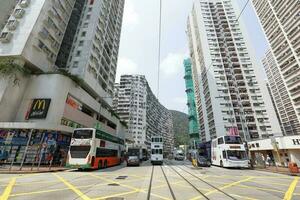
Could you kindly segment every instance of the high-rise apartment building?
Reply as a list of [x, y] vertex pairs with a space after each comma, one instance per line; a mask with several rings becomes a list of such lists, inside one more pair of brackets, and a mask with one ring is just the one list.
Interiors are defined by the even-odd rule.
[[114, 108], [115, 110], [122, 120], [126, 122], [128, 127], [128, 134], [132, 135], [134, 140], [135, 144], [143, 146], [147, 140], [146, 137], [146, 114], [147, 92], [147, 83], [145, 77], [141, 75], [122, 75], [119, 84], [117, 82], [115, 87]]
[[[121, 30], [122, 20], [124, 5], [124, 0], [113, 1], [107, 0], [89, 0], [83, 10], [68, 60], [67, 65], [68, 68], [71, 73], [77, 75], [84, 80], [86, 84], [98, 94], [102, 96], [113, 96], [113, 89], [115, 81], [118, 54]], [[107, 98], [106, 100], [111, 104], [112, 99]], [[75, 32], [70, 32], [71, 36]], [[61, 65], [60, 67], [65, 67], [65, 65]]]
[[151, 136], [160, 135], [164, 137], [164, 152], [167, 154], [171, 152], [174, 146], [174, 137], [172, 119], [171, 113], [164, 106], [160, 104], [157, 98], [156, 98], [146, 80], [144, 75], [122, 75], [119, 83], [115, 83], [115, 92], [114, 96], [113, 105], [114, 109], [123, 121], [127, 122], [128, 128], [128, 134], [132, 134], [135, 145], [150, 148]]
[[[16, 141], [22, 139], [23, 143], [13, 144], [11, 138], [7, 136], [6, 147], [0, 142], [0, 149], [7, 148], [8, 152], [12, 152], [16, 149], [22, 150], [20, 157], [24, 152], [27, 142], [32, 136], [36, 142], [31, 149], [37, 148], [43, 137], [49, 134], [55, 138], [61, 149], [67, 151], [74, 128], [83, 127], [96, 127], [108, 133], [125, 138], [125, 126], [112, 111], [112, 89], [115, 75], [122, 17], [124, 6], [124, 0], [50, 0], [25, 0], [13, 1], [7, 0], [11, 2], [0, 6], [7, 6], [7, 10], [1, 7], [9, 15], [6, 20], [2, 20], [2, 11], [0, 15], [0, 23], [4, 21], [5, 25], [0, 34], [0, 73], [6, 72], [5, 77], [1, 73], [0, 82], [0, 131], [2, 135], [16, 137]], [[15, 160], [15, 154], [11, 154], [11, 160]]]
[[187, 98], [187, 102], [189, 118], [189, 133], [190, 141], [194, 143], [197, 141], [197, 142], [200, 140], [199, 135], [199, 124], [196, 107], [195, 98], [194, 86], [192, 74], [192, 69], [191, 60], [189, 59], [185, 59], [183, 64], [184, 64], [185, 71], [185, 75], [184, 77], [185, 81]]
[[280, 68], [279, 68], [271, 51], [269, 49], [266, 54], [262, 61], [267, 75], [270, 91], [273, 98], [276, 109], [278, 113], [278, 116], [282, 126], [283, 134], [286, 135], [296, 135], [300, 134], [300, 124], [297, 118], [297, 113], [296, 113], [290, 98], [285, 84], [280, 72]]
[[251, 140], [268, 137], [281, 134], [280, 127], [275, 115], [274, 110], [266, 105], [264, 96], [267, 91], [266, 87], [258, 83], [253, 64], [253, 58], [248, 50], [239, 25], [236, 13], [230, 0], [200, 0], [195, 2], [191, 13], [188, 19], [187, 31], [193, 68], [192, 72], [197, 74], [199, 86], [200, 101], [196, 101], [197, 107], [202, 109], [198, 112], [199, 118], [203, 117], [203, 128], [201, 132], [205, 132], [206, 140], [227, 134], [234, 134], [238, 133], [246, 140]]
[[[281, 101], [282, 105], [277, 105], [283, 122], [287, 135], [294, 134], [299, 134], [300, 112], [300, 34], [299, 30], [300, 22], [300, 14], [299, 16], [300, 5], [299, 1], [291, 0], [279, 1], [281, 0], [267, 0], [263, 1], [257, 0], [252, 0], [253, 5], [267, 39], [271, 48], [269, 54], [273, 54], [275, 63], [272, 68], [277, 71], [272, 73], [281, 96]], [[271, 90], [275, 90], [275, 86], [271, 86]]]

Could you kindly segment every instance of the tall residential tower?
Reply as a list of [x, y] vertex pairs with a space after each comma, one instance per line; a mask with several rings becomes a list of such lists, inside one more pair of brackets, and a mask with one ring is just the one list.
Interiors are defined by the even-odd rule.
[[300, 133], [300, 125], [298, 120], [297, 119], [297, 115], [293, 107], [293, 105], [290, 98], [289, 97], [287, 88], [285, 86], [284, 81], [281, 75], [280, 74], [280, 70], [271, 51], [267, 51], [265, 56], [262, 61], [266, 72], [269, 84], [269, 89], [273, 98], [274, 98], [274, 103], [282, 126], [283, 134], [286, 135], [299, 135]]
[[259, 85], [254, 69], [253, 58], [248, 50], [239, 25], [233, 6], [229, 0], [200, 0], [195, 2], [191, 13], [188, 19], [187, 33], [189, 38], [190, 50], [193, 68], [193, 73], [197, 73], [197, 77], [199, 82], [199, 90], [201, 101], [195, 101], [201, 109], [206, 140], [227, 134], [235, 134], [239, 133], [244, 140], [251, 140], [261, 138], [267, 138], [272, 136], [281, 134], [280, 127], [273, 109], [265, 104], [265, 97], [262, 95], [267, 95], [267, 89], [265, 85]]
[[[274, 64], [272, 64], [272, 69], [277, 70], [273, 72], [273, 78], [275, 78], [276, 86], [270, 86], [273, 91], [279, 88], [281, 101], [276, 102], [283, 105], [278, 105], [278, 109], [280, 109], [280, 115], [283, 121], [283, 125], [287, 135], [296, 134], [300, 134], [300, 58], [300, 33], [299, 29], [300, 23], [300, 16], [299, 12], [300, 8], [300, 2], [295, 0], [263, 0], [265, 1], [257, 0], [252, 0], [252, 2], [265, 34], [271, 48], [267, 57], [274, 56]], [[270, 79], [269, 74], [268, 77]]]
[[137, 146], [146, 147], [150, 148], [151, 138], [153, 136], [159, 135], [164, 137], [164, 153], [168, 154], [172, 152], [174, 145], [174, 137], [172, 117], [171, 112], [162, 105], [155, 96], [152, 91], [144, 75], [122, 75], [119, 83], [115, 84], [114, 108], [117, 113], [123, 121], [127, 122], [128, 126], [128, 134], [133, 136], [133, 140]]

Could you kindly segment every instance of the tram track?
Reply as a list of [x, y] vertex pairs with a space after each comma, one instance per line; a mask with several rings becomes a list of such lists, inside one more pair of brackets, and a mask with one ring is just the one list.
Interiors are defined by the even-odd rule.
[[[234, 200], [238, 200], [237, 199], [233, 197], [229, 194], [220, 189], [219, 188], [204, 180], [198, 176], [197, 176], [186, 170], [181, 167], [177, 167], [180, 169], [184, 171], [195, 178], [208, 185], [221, 193]], [[186, 165], [182, 165], [187, 168], [188, 168]]]
[[166, 165], [171, 168], [175, 173], [183, 179], [194, 189], [202, 196], [206, 199], [209, 200], [209, 198], [202, 192], [192, 183], [180, 173], [171, 165], [169, 164]]
[[173, 200], [176, 200], [176, 198], [172, 188], [166, 175], [164, 170], [162, 166], [160, 166], [161, 169], [163, 173], [164, 177], [166, 181], [171, 194]]
[[153, 180], [154, 166], [152, 166], [152, 168], [150, 180], [149, 187], [148, 186], [147, 200], [150, 200], [151, 194], [152, 184]]
[[[179, 169], [187, 174], [206, 184], [215, 190], [219, 192], [224, 195], [233, 200], [237, 200], [237, 199], [215, 186], [208, 182], [204, 180], [200, 177], [193, 174], [187, 170], [179, 166], [176, 166], [177, 169]], [[173, 163], [166, 163], [168, 167], [169, 167], [178, 175], [183, 179], [193, 188], [202, 196], [206, 199], [209, 200], [209, 197], [199, 190], [197, 186], [196, 186], [190, 181], [181, 173], [177, 170], [171, 164]], [[184, 167], [188, 168], [185, 164]]]

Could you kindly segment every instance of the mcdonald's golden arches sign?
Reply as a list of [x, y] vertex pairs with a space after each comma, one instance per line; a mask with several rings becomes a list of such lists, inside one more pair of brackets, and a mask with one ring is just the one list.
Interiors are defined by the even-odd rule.
[[51, 99], [33, 99], [29, 112], [28, 117], [28, 119], [43, 119], [47, 117], [48, 110], [50, 105]]

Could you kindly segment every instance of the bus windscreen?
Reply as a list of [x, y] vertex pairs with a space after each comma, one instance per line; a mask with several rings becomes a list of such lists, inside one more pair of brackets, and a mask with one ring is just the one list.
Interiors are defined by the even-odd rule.
[[92, 137], [92, 135], [93, 131], [91, 130], [75, 130], [73, 136], [73, 138], [78, 139], [91, 139]]

